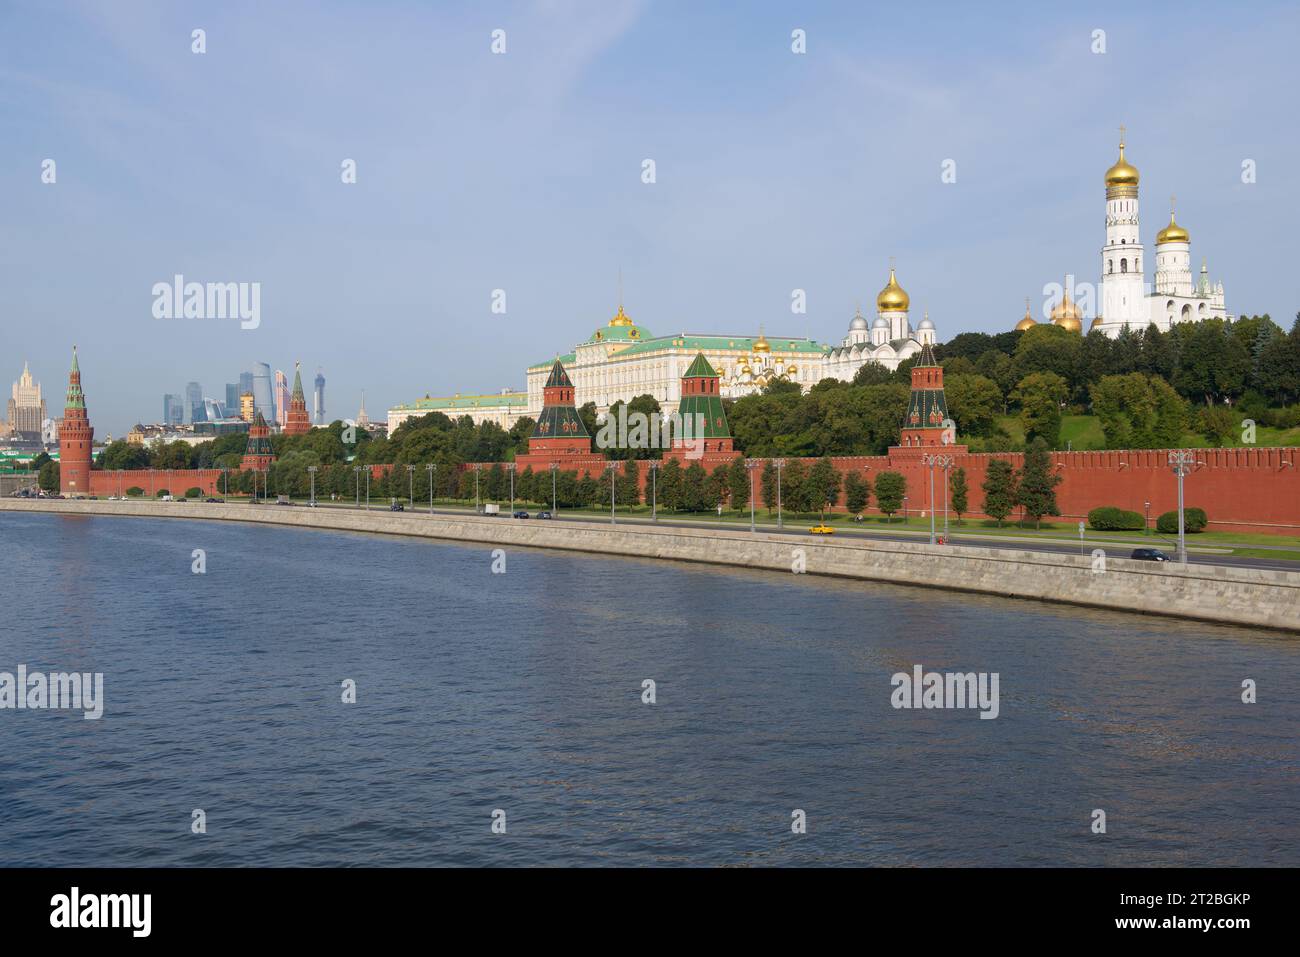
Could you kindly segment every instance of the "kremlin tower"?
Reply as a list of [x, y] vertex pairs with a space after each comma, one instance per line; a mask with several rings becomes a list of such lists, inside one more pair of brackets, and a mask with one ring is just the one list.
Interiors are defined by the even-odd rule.
[[900, 444], [903, 449], [926, 448], [936, 451], [941, 447], [952, 448], [951, 444], [945, 442], [945, 421], [949, 420], [943, 383], [943, 369], [936, 361], [931, 347], [927, 342], [911, 371], [911, 392], [908, 409], [902, 424]]
[[[719, 390], [719, 376], [702, 353], [698, 353], [681, 379], [681, 397], [677, 411], [681, 418], [680, 432], [688, 431], [690, 438], [685, 440], [679, 434], [672, 437], [673, 452], [697, 450], [703, 453], [725, 453], [728, 460], [735, 452]], [[688, 459], [701, 457], [687, 454]]]
[[310, 419], [307, 410], [305, 396], [301, 381], [300, 364], [295, 363], [295, 377], [283, 432], [287, 435], [297, 435], [304, 434], [311, 429]]
[[93, 431], [89, 423], [81, 381], [76, 350], [74, 346], [63, 420], [59, 429], [61, 492], [68, 497], [80, 497], [89, 495]]
[[577, 454], [588, 455], [592, 452], [591, 439], [575, 407], [575, 389], [562, 363], [557, 359], [554, 363], [543, 390], [543, 408], [529, 440], [529, 455], [550, 454], [572, 455]]
[[240, 469], [246, 471], [266, 471], [276, 459], [269, 437], [270, 429], [261, 411], [257, 410], [252, 424], [249, 430], [249, 435], [245, 453], [240, 464]]

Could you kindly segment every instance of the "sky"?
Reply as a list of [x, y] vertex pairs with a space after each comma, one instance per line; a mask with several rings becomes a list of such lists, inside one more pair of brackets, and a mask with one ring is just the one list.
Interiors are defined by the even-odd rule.
[[[540, 0], [533, 2], [78, 2], [0, 0], [0, 385], [7, 387], [28, 359], [52, 410], [60, 407], [75, 343], [97, 436], [161, 419], [162, 397], [195, 380], [215, 399], [257, 360], [310, 380], [323, 369], [329, 418], [356, 416], [363, 390], [370, 416], [421, 396], [523, 389], [526, 367], [569, 351], [617, 311], [620, 279], [626, 312], [652, 333], [806, 336], [837, 344], [859, 304], [869, 317], [893, 256], [916, 315], [927, 310], [943, 341], [962, 331], [1004, 332], [1067, 273], [1095, 283], [1104, 233], [1104, 171], [1116, 158], [1119, 125], [1127, 126], [1127, 157], [1141, 170], [1142, 238], [1149, 251], [1176, 192], [1179, 223], [1191, 232], [1193, 265], [1224, 281], [1229, 313], [1269, 313], [1286, 328], [1300, 306], [1295, 253], [1300, 131], [1294, 119], [1300, 10], [1293, 4], [1063, 4], [689, 2]], [[260, 322], [154, 317], [154, 284], [186, 281], [260, 283]], [[806, 290], [807, 313], [791, 312], [793, 290]], [[805, 30], [806, 53], [791, 51], [793, 30]], [[193, 53], [193, 30], [205, 31], [206, 53]], [[493, 30], [504, 30], [505, 53], [492, 52]], [[505, 290], [505, 313], [492, 311], [494, 290]], [[356, 182], [343, 183], [344, 161], [356, 162]], [[1254, 161], [1255, 183], [1242, 183], [1244, 161]], [[655, 161], [655, 182], [643, 182], [644, 160]]]

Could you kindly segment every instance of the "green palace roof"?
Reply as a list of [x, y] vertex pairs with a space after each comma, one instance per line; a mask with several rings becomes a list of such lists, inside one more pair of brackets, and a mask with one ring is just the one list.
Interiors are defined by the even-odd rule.
[[427, 397], [393, 407], [395, 411], [420, 411], [424, 412], [469, 410], [479, 408], [496, 408], [505, 407], [511, 409], [527, 407], [528, 398], [526, 393], [511, 392], [481, 395], [458, 395], [450, 397]]
[[576, 361], [576, 354], [571, 352], [553, 359], [549, 359], [542, 362], [536, 363], [528, 367], [527, 372], [533, 372], [551, 369], [554, 362], [558, 361], [566, 365], [566, 366]]

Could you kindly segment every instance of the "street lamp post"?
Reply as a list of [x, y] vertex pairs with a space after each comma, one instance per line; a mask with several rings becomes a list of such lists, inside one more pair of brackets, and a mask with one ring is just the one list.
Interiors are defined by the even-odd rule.
[[426, 464], [425, 468], [428, 479], [429, 497], [429, 513], [433, 515], [434, 483], [434, 475], [436, 468], [436, 464]]
[[1168, 463], [1178, 480], [1178, 561], [1185, 565], [1187, 561], [1185, 530], [1184, 495], [1184, 478], [1193, 471], [1197, 464], [1194, 451], [1169, 451], [1168, 456]]
[[930, 537], [930, 544], [936, 544], [936, 514], [934, 486], [934, 474], [936, 466], [944, 471], [945, 497], [944, 541], [947, 542], [947, 471], [952, 463], [952, 456], [927, 453], [922, 455], [922, 463], [929, 467], [930, 489], [929, 506], [931, 530]]
[[475, 463], [473, 467], [475, 475], [475, 511], [478, 512], [480, 508], [479, 483], [479, 474], [481, 470], [481, 463]]
[[307, 467], [309, 473], [311, 486], [310, 491], [310, 505], [315, 506], [315, 479], [318, 468], [316, 465], [311, 465]]
[[229, 467], [222, 467], [221, 470], [223, 477], [223, 498], [228, 497], [228, 477]]
[[903, 504], [903, 508], [905, 519], [905, 524], [908, 524], [909, 519], [908, 512], [908, 496], [904, 495], [902, 500]]
[[516, 466], [514, 462], [506, 463], [505, 468], [509, 474], [510, 492], [510, 513], [513, 518], [514, 514], [514, 479]]
[[552, 518], [557, 514], [557, 475], [559, 468], [558, 463], [553, 462], [548, 466], [552, 476]]
[[1145, 511], [1144, 524], [1144, 535], [1150, 535], [1149, 524], [1149, 514], [1151, 503], [1147, 500], [1144, 504]]
[[155, 469], [151, 467], [150, 470], [150, 492], [151, 498], [156, 498], [155, 475]]
[[609, 474], [610, 478], [611, 492], [611, 524], [616, 524], [615, 507], [615, 495], [618, 461], [609, 461], [606, 466], [606, 470]]
[[412, 511], [414, 507], [413, 492], [413, 477], [415, 469], [415, 464], [407, 464], [408, 478], [408, 500]]
[[745, 467], [749, 473], [750, 485], [751, 527], [751, 533], [756, 532], [756, 522], [754, 484], [754, 472], [759, 466], [759, 461], [748, 457], [745, 461]]
[[652, 459], [648, 465], [652, 479], [652, 522], [657, 522], [657, 473], [660, 467], [660, 460]]
[[370, 510], [370, 492], [371, 470], [368, 465], [362, 469], [365, 475], [366, 485], [366, 502], [365, 506], [366, 510]]
[[353, 472], [354, 471], [356, 487], [355, 507], [359, 509], [360, 507], [360, 474], [362, 470], [361, 466], [354, 466]]
[[777, 494], [778, 528], [783, 528], [782, 495], [782, 470], [787, 462], [782, 458], [778, 458], [773, 461], [777, 474]]

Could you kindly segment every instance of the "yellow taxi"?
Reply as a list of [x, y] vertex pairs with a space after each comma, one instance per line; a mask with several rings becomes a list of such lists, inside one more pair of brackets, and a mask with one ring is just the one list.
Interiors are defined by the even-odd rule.
[[824, 524], [819, 524], [810, 528], [809, 532], [813, 534], [826, 535], [830, 535], [834, 534], [834, 528]]

